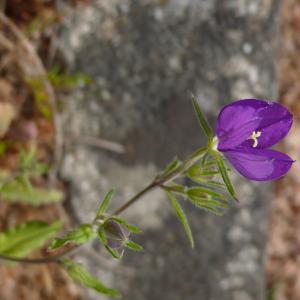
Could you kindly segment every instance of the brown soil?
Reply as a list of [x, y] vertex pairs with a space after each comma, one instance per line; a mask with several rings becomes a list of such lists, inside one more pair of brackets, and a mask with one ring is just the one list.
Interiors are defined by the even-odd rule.
[[[34, 92], [32, 86], [26, 82], [26, 76], [18, 63], [17, 55], [20, 51], [20, 44], [5, 27], [1, 25], [1, 33], [4, 37], [0, 37], [0, 144], [5, 144], [6, 150], [0, 154], [0, 168], [12, 172], [18, 168], [20, 150], [28, 149], [30, 145], [35, 145], [38, 150], [38, 159], [51, 165], [53, 158], [55, 135], [55, 128], [52, 117], [47, 117], [40, 111], [34, 98]], [[17, 265], [5, 264], [1, 260], [0, 265], [0, 300], [55, 300], [59, 299], [74, 300], [82, 299], [79, 292], [79, 287], [72, 282], [64, 271], [55, 264], [37, 265], [21, 264]], [[9, 0], [5, 12], [18, 27], [22, 29], [25, 36], [39, 55], [42, 62], [46, 65], [47, 48], [55, 36], [55, 31], [50, 30], [53, 23], [59, 21], [60, 17], [56, 11], [53, 2], [46, 2], [35, 0]], [[37, 208], [23, 204], [9, 204], [0, 200], [0, 231], [29, 220], [42, 220], [50, 223], [59, 219], [65, 221], [65, 225], [71, 223], [62, 204], [53, 204]], [[39, 185], [48, 185], [47, 177], [43, 177], [34, 179]], [[40, 257], [46, 254], [46, 250], [33, 253], [30, 257]], [[63, 188], [63, 184], [56, 180], [55, 185]], [[28, 61], [29, 68], [34, 68], [32, 61]], [[41, 18], [43, 23], [37, 22]], [[26, 65], [26, 56], [23, 57]]]
[[280, 80], [280, 98], [282, 102], [290, 108], [294, 115], [294, 124], [291, 132], [282, 144], [283, 150], [297, 161], [292, 168], [291, 172], [283, 179], [276, 184], [276, 194], [270, 227], [270, 238], [268, 248], [268, 257], [267, 266], [268, 284], [271, 291], [270, 299], [279, 300], [300, 300], [300, 183], [300, 153], [299, 149], [300, 129], [300, 61], [299, 57], [300, 49], [300, 2], [296, 0], [285, 0], [283, 3], [283, 12], [281, 28], [282, 34], [282, 52], [279, 66]]

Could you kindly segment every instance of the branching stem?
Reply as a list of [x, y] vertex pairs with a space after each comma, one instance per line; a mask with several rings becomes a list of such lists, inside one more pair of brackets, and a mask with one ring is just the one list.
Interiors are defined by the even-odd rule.
[[[190, 156], [181, 164], [174, 170], [169, 173], [165, 174], [159, 175], [147, 186], [143, 189], [112, 213], [112, 216], [120, 215], [122, 213], [134, 204], [139, 200], [145, 195], [151, 191], [156, 188], [165, 188], [166, 184], [174, 180], [180, 175], [186, 171], [204, 156], [208, 152], [207, 148], [201, 148]], [[72, 253], [82, 245], [74, 245], [69, 247], [58, 254], [53, 254], [55, 255], [39, 258], [31, 258], [33, 259], [26, 258], [22, 258], [12, 257], [0, 254], [0, 260], [12, 261], [13, 262], [33, 264], [52, 263], [61, 263], [63, 257]]]

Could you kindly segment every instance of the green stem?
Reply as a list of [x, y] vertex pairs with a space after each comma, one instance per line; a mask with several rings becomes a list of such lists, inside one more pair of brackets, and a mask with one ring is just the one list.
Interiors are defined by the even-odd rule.
[[131, 206], [140, 199], [146, 194], [158, 186], [158, 185], [156, 181], [153, 181], [152, 183], [147, 186], [137, 194], [129, 200], [123, 205], [116, 210], [112, 215], [119, 215], [123, 212], [129, 207]]
[[123, 205], [115, 211], [112, 215], [118, 215], [125, 211], [127, 208], [131, 206], [140, 199], [146, 194], [150, 191], [154, 189], [154, 188], [161, 187], [171, 181], [174, 180], [180, 175], [188, 169], [204, 156], [207, 152], [207, 148], [201, 148], [195, 152], [187, 159], [177, 168], [175, 170], [168, 174], [156, 177], [156, 179], [137, 194], [129, 200]]
[[[157, 177], [148, 185], [124, 204], [115, 211], [114, 211], [112, 215], [119, 215], [129, 208], [139, 200], [146, 194], [158, 187], [165, 188], [165, 185], [171, 181], [175, 180], [176, 178], [187, 170], [203, 157], [207, 152], [209, 148], [201, 148], [195, 152], [190, 156], [177, 168], [171, 172]], [[11, 262], [26, 263], [34, 264], [49, 263], [60, 263], [62, 258], [67, 255], [71, 253], [76, 249], [80, 247], [80, 245], [74, 245], [58, 254], [46, 257], [38, 258], [32, 258], [32, 259], [12, 257], [0, 254], [0, 260], [13, 261]]]

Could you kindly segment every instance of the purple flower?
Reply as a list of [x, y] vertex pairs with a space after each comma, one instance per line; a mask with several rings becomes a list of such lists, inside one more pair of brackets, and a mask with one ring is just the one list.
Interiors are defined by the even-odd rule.
[[278, 103], [274, 102], [256, 99], [245, 99], [236, 101], [224, 107], [221, 111], [218, 118], [216, 132], [218, 140], [217, 149], [223, 153], [224, 155], [240, 174], [251, 180], [262, 181], [274, 180], [286, 174], [289, 170], [294, 161], [290, 157], [285, 154], [268, 148], [273, 146], [286, 136], [290, 129], [293, 122], [293, 116], [285, 107]]
[[130, 231], [124, 226], [120, 224], [114, 220], [108, 220], [104, 225], [104, 229], [107, 236], [108, 246], [116, 250], [122, 250], [124, 247], [124, 240], [126, 240], [130, 235]]

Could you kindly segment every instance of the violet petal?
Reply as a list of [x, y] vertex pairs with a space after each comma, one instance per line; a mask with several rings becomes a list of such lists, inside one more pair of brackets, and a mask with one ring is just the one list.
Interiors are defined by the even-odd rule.
[[224, 151], [225, 156], [240, 174], [249, 179], [256, 181], [267, 181], [276, 179], [284, 175], [288, 172], [292, 165], [294, 161], [290, 157], [283, 153], [274, 150], [268, 149], [260, 149], [240, 147], [233, 150]]
[[238, 100], [224, 107], [219, 114], [216, 132], [219, 140], [218, 149], [221, 150], [231, 149], [241, 145], [252, 147], [254, 142], [250, 138], [253, 132], [261, 131], [261, 135], [259, 138], [257, 148], [265, 148], [274, 145], [288, 133], [292, 124], [292, 116], [286, 108], [280, 104], [274, 102], [256, 99], [248, 99], [244, 100]]
[[105, 230], [107, 235], [112, 237], [121, 239], [126, 238], [130, 236], [130, 232], [125, 226], [125, 225], [120, 224], [116, 221], [112, 219], [105, 223]]
[[108, 238], [108, 246], [115, 250], [120, 249], [124, 247], [123, 245], [123, 241], [121, 240], [114, 239], [112, 238]]
[[[262, 121], [260, 122], [259, 127], [255, 130], [261, 132], [259, 139], [258, 138], [257, 148], [267, 148], [272, 146], [276, 144], [287, 135], [288, 131], [289, 132], [293, 122], [293, 116], [285, 107], [278, 103], [274, 103], [259, 112], [258, 113], [259, 117], [262, 117]], [[249, 140], [242, 144], [245, 145], [249, 145], [249, 141], [251, 146], [253, 145], [253, 140]]]

